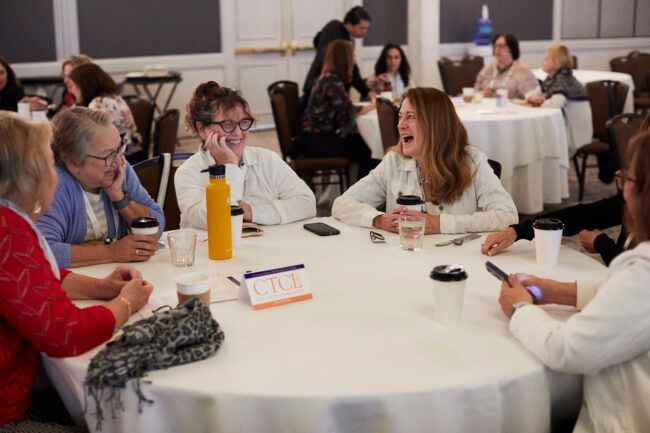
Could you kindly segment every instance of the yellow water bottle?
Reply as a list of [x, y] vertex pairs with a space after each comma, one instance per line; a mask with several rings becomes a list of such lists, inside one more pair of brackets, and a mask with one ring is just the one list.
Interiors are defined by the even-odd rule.
[[209, 259], [222, 260], [232, 258], [232, 243], [230, 205], [230, 188], [225, 179], [225, 165], [214, 164], [201, 172], [209, 172], [210, 179], [209, 183], [206, 187], [207, 219]]

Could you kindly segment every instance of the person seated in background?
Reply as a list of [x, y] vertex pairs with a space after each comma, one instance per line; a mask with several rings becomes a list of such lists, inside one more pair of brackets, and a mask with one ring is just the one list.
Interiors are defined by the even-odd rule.
[[[360, 180], [334, 201], [332, 215], [347, 224], [378, 228], [394, 232], [398, 232], [398, 217], [403, 214], [424, 216], [426, 220], [425, 234], [478, 232], [502, 229], [518, 221], [518, 214], [512, 199], [502, 186], [483, 152], [469, 145], [467, 134], [449, 97], [442, 91], [432, 88], [409, 88], [404, 95], [399, 114], [398, 130], [400, 137], [399, 143], [388, 151], [379, 165], [366, 177]], [[426, 213], [408, 210], [396, 204], [399, 195], [417, 195], [426, 203]], [[385, 204], [386, 213], [376, 209]]]
[[75, 97], [77, 105], [83, 106], [108, 113], [112, 121], [127, 144], [125, 155], [128, 162], [134, 164], [143, 160], [148, 156], [143, 153], [142, 139], [138, 131], [131, 111], [125, 100], [118, 94], [116, 83], [101, 67], [93, 63], [86, 63], [75, 67], [70, 73], [70, 79], [68, 85], [69, 90]]
[[[513, 274], [502, 284], [499, 302], [504, 314], [510, 318], [509, 330], [521, 344], [549, 368], [560, 372], [584, 375], [582, 406], [574, 432], [650, 432], [650, 393], [647, 388], [650, 381], [650, 297], [648, 291], [648, 281], [650, 277], [650, 132], [644, 132], [632, 139], [628, 148], [628, 171], [622, 173], [623, 193], [631, 221], [631, 232], [638, 245], [612, 261], [604, 278], [599, 282], [563, 282], [532, 276], [521, 282]], [[580, 310], [565, 321], [552, 318], [539, 306], [533, 305], [531, 296], [524, 287], [535, 284], [544, 291], [541, 304], [556, 304], [572, 306]]]
[[356, 124], [356, 117], [364, 114], [375, 108], [374, 103], [359, 107], [354, 107], [345, 86], [352, 78], [352, 69], [354, 65], [353, 46], [351, 42], [343, 40], [336, 40], [328, 45], [325, 55], [321, 73], [311, 90], [306, 108], [302, 119], [303, 133], [299, 140], [297, 151], [307, 157], [345, 157], [358, 164], [358, 178], [366, 176], [371, 168], [371, 151], [359, 133]]
[[[562, 220], [565, 226], [563, 236], [571, 236], [578, 234], [581, 245], [590, 253], [598, 253], [606, 265], [610, 264], [613, 259], [635, 242], [628, 235], [624, 220], [625, 204], [622, 192], [624, 181], [623, 173], [619, 171], [615, 174], [616, 185], [618, 189], [617, 194], [591, 203], [583, 204], [582, 203], [539, 216], [539, 218], [554, 218]], [[534, 236], [533, 223], [535, 219], [528, 219], [499, 232], [488, 235], [480, 249], [482, 253], [490, 256], [498, 254], [510, 246], [516, 241], [522, 239], [532, 240]], [[617, 241], [612, 240], [609, 236], [601, 231], [606, 228], [617, 226], [622, 225]], [[640, 126], [639, 132], [650, 132], [650, 113], [644, 119]]]
[[73, 69], [83, 64], [89, 64], [94, 62], [92, 58], [86, 55], [81, 54], [71, 56], [62, 63], [61, 70], [65, 86], [60, 107], [59, 110], [63, 109], [70, 108], [76, 105], [76, 98], [70, 89], [74, 85], [70, 79], [70, 75]]
[[5, 58], [0, 56], [0, 110], [12, 111], [16, 112], [18, 103], [25, 95], [23, 87], [19, 83], [13, 70]]
[[74, 107], [61, 113], [54, 118], [54, 141], [52, 146], [56, 160], [59, 182], [51, 209], [38, 220], [37, 226], [44, 235], [61, 267], [76, 267], [103, 263], [141, 261], [147, 260], [155, 254], [157, 247], [148, 235], [128, 235], [130, 222], [137, 217], [155, 217], [158, 221], [161, 235], [165, 225], [164, 213], [142, 186], [131, 166], [124, 159], [125, 142], [121, 138], [108, 113], [83, 107]]
[[201, 140], [200, 149], [176, 170], [174, 181], [181, 217], [181, 227], [207, 228], [207, 213], [205, 188], [209, 182], [209, 174], [200, 172], [214, 164], [226, 165], [226, 179], [230, 187], [230, 201], [233, 205], [238, 203], [244, 211], [244, 221], [267, 225], [284, 224], [316, 216], [316, 201], [313, 193], [306, 184], [275, 152], [261, 148], [247, 146], [249, 130], [255, 122], [249, 106], [240, 91], [219, 86], [214, 80], [198, 85], [188, 105], [185, 120], [187, 125]]
[[[79, 275], [60, 268], [47, 242], [34, 223], [50, 207], [57, 184], [57, 175], [50, 146], [52, 131], [49, 122], [31, 122], [11, 113], [0, 113], [0, 240], [0, 341], [0, 431], [52, 431], [50, 426], [30, 420], [24, 421], [25, 413], [30, 405], [30, 392], [35, 379], [39, 359], [38, 352], [54, 357], [78, 356], [111, 338], [115, 330], [125, 323], [130, 315], [145, 305], [152, 291], [152, 286], [144, 281], [138, 270], [125, 266], [119, 266], [105, 278], [100, 279]], [[76, 307], [69, 299], [107, 299], [107, 304], [81, 309]], [[32, 407], [34, 413], [44, 413]]]
[[518, 40], [512, 35], [507, 33], [503, 33], [494, 35], [492, 40], [493, 52], [496, 62], [485, 66], [478, 74], [474, 87], [476, 91], [483, 92], [484, 96], [489, 97], [495, 96], [497, 90], [503, 88], [508, 89], [508, 99], [526, 99], [529, 95], [540, 92], [539, 84], [531, 69], [526, 65], [518, 60], [520, 56], [520, 52]]
[[592, 141], [593, 129], [590, 105], [585, 88], [573, 75], [573, 61], [571, 51], [565, 45], [552, 45], [547, 48], [546, 53], [542, 61], [542, 68], [547, 75], [547, 77], [542, 84], [541, 92], [529, 95], [526, 101], [535, 106], [561, 108], [564, 114], [569, 152], [569, 156], [572, 156], [577, 148]]
[[396, 44], [386, 44], [383, 48], [375, 65], [375, 77], [369, 80], [371, 88], [377, 93], [388, 92], [392, 92], [392, 99], [400, 99], [402, 95], [407, 88], [413, 87], [412, 83], [411, 70], [410, 65], [402, 48]]

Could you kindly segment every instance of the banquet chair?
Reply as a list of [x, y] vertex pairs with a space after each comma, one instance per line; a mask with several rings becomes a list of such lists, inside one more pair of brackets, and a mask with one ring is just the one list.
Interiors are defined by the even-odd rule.
[[627, 146], [631, 138], [639, 132], [640, 126], [643, 119], [642, 115], [635, 113], [624, 113], [613, 117], [607, 121], [606, 126], [608, 131], [611, 147], [612, 158], [615, 170], [626, 167], [626, 152]]
[[593, 155], [602, 160], [611, 161], [612, 152], [606, 122], [613, 117], [622, 113], [629, 86], [618, 81], [606, 80], [587, 83], [585, 86], [592, 113], [592, 120], [594, 139], [593, 141], [580, 147], [572, 157], [579, 184], [579, 202], [583, 199], [585, 178], [588, 156]]
[[399, 140], [399, 135], [397, 127], [399, 110], [393, 102], [384, 98], [378, 97], [376, 100], [376, 106], [379, 124], [380, 133], [384, 152], [389, 148], [395, 145]]
[[[330, 184], [338, 185], [341, 194], [345, 191], [349, 182], [349, 172], [350, 160], [342, 157], [309, 158], [301, 156], [297, 147], [299, 129], [298, 122], [299, 99], [297, 83], [288, 81], [278, 81], [270, 85], [267, 90], [270, 98], [273, 115], [281, 151], [282, 157], [303, 180], [315, 191], [317, 186], [322, 186]], [[337, 175], [337, 181], [332, 181], [332, 174]]]
[[171, 156], [171, 161], [169, 173], [169, 177], [162, 207], [166, 221], [165, 230], [176, 230], [180, 228], [180, 213], [174, 182], [174, 178], [177, 168], [193, 155], [192, 153], [176, 153]]
[[445, 92], [452, 97], [461, 94], [463, 87], [473, 87], [477, 76], [483, 66], [483, 58], [478, 56], [467, 56], [460, 61], [453, 61], [445, 57], [441, 58], [438, 62], [439, 71]]
[[177, 137], [180, 117], [180, 113], [178, 109], [169, 109], [164, 112], [156, 119], [154, 127], [153, 144], [153, 156], [165, 153], [175, 154], [175, 149], [178, 141]]
[[488, 159], [488, 163], [493, 170], [496, 176], [500, 179], [502, 170], [502, 166], [498, 161], [490, 159]]
[[142, 138], [143, 150], [146, 159], [148, 157], [150, 148], [151, 130], [153, 122], [154, 112], [154, 106], [152, 102], [137, 95], [127, 95], [122, 97], [129, 107], [131, 111], [138, 131]]
[[577, 56], [573, 55], [572, 54], [573, 68], [571, 69], [578, 69], [578, 61]]
[[647, 112], [650, 108], [650, 82], [648, 82], [648, 74], [650, 74], [650, 53], [637, 53], [632, 58], [635, 66], [633, 78], [635, 87], [634, 94], [634, 106], [636, 112]]

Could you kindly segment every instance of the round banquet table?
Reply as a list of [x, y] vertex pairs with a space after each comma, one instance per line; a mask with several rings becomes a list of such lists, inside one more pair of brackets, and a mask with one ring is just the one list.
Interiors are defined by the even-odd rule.
[[[605, 80], [610, 80], [622, 82], [629, 87], [624, 106], [623, 113], [634, 113], [634, 97], [633, 93], [635, 88], [632, 77], [628, 74], [617, 72], [607, 71], [591, 70], [573, 69], [573, 74], [578, 81], [584, 85], [590, 82]], [[543, 81], [548, 75], [541, 69], [534, 69], [533, 72], [536, 78]]]
[[[501, 181], [504, 187], [511, 195], [519, 213], [532, 214], [541, 212], [545, 204], [557, 204], [569, 197], [568, 180], [569, 154], [565, 126], [561, 110], [554, 108], [535, 108], [521, 105], [511, 102], [504, 108], [497, 108], [493, 98], [484, 98], [482, 102], [462, 105], [456, 108], [458, 116], [467, 130], [469, 142], [486, 153], [488, 157], [501, 163], [502, 167]], [[372, 158], [382, 159], [383, 151], [376, 109], [356, 119], [360, 133], [371, 150]]]
[[[387, 243], [371, 244], [368, 229], [348, 226], [330, 218], [318, 219], [340, 229], [339, 236], [319, 237], [302, 229], [303, 222], [266, 228], [263, 236], [244, 239], [230, 261], [212, 261], [207, 258], [206, 232], [199, 231], [195, 265], [189, 269], [170, 266], [168, 249], [161, 249], [151, 261], [134, 265], [155, 285], [155, 296], [175, 299], [174, 276], [191, 271], [240, 277], [240, 273], [305, 263], [314, 299], [257, 311], [241, 300], [210, 304], [212, 313], [225, 333], [225, 342], [213, 358], [148, 374], [142, 387], [145, 396], [155, 401], [139, 414], [134, 391], [129, 384], [121, 393], [126, 408], [112, 416], [107, 404], [102, 432], [414, 432], [429, 431], [462, 432], [549, 432], [551, 419], [577, 412], [581, 401], [581, 377], [549, 371], [510, 335], [507, 321], [497, 302], [500, 283], [483, 268], [486, 257], [479, 253], [480, 239], [458, 246], [434, 247], [435, 243], [452, 238], [446, 235], [426, 236], [422, 252], [401, 251], [397, 234], [385, 233]], [[587, 256], [563, 247], [556, 268], [535, 265], [534, 242], [519, 241], [506, 252], [490, 259], [507, 272], [527, 272], [563, 280], [604, 275], [606, 267]], [[468, 272], [461, 324], [453, 326], [439, 325], [435, 320], [429, 271], [437, 264], [462, 264]], [[84, 399], [82, 384], [89, 361], [99, 348], [80, 356], [60, 359], [44, 357], [44, 366], [71, 413], [78, 420], [84, 417], [91, 431], [96, 427], [92, 406], [83, 415]], [[109, 264], [76, 269], [80, 273], [102, 277], [115, 267]], [[573, 310], [558, 306], [546, 308], [557, 320], [565, 320]]]

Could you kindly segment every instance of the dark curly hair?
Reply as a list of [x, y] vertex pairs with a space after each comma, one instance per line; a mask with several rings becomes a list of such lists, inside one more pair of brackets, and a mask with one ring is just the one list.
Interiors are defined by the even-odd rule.
[[387, 72], [387, 64], [386, 59], [389, 49], [396, 49], [400, 52], [401, 60], [400, 66], [398, 71], [400, 76], [406, 87], [408, 86], [409, 82], [409, 78], [411, 74], [411, 68], [409, 63], [403, 50], [399, 45], [390, 43], [384, 46], [375, 65], [375, 76], [378, 76]]
[[186, 107], [185, 121], [188, 128], [198, 135], [197, 122], [208, 123], [212, 121], [212, 117], [218, 112], [226, 112], [239, 106], [243, 109], [247, 116], [253, 118], [248, 102], [244, 98], [241, 91], [221, 86], [214, 81], [208, 81], [199, 85], [194, 92], [192, 97]]

